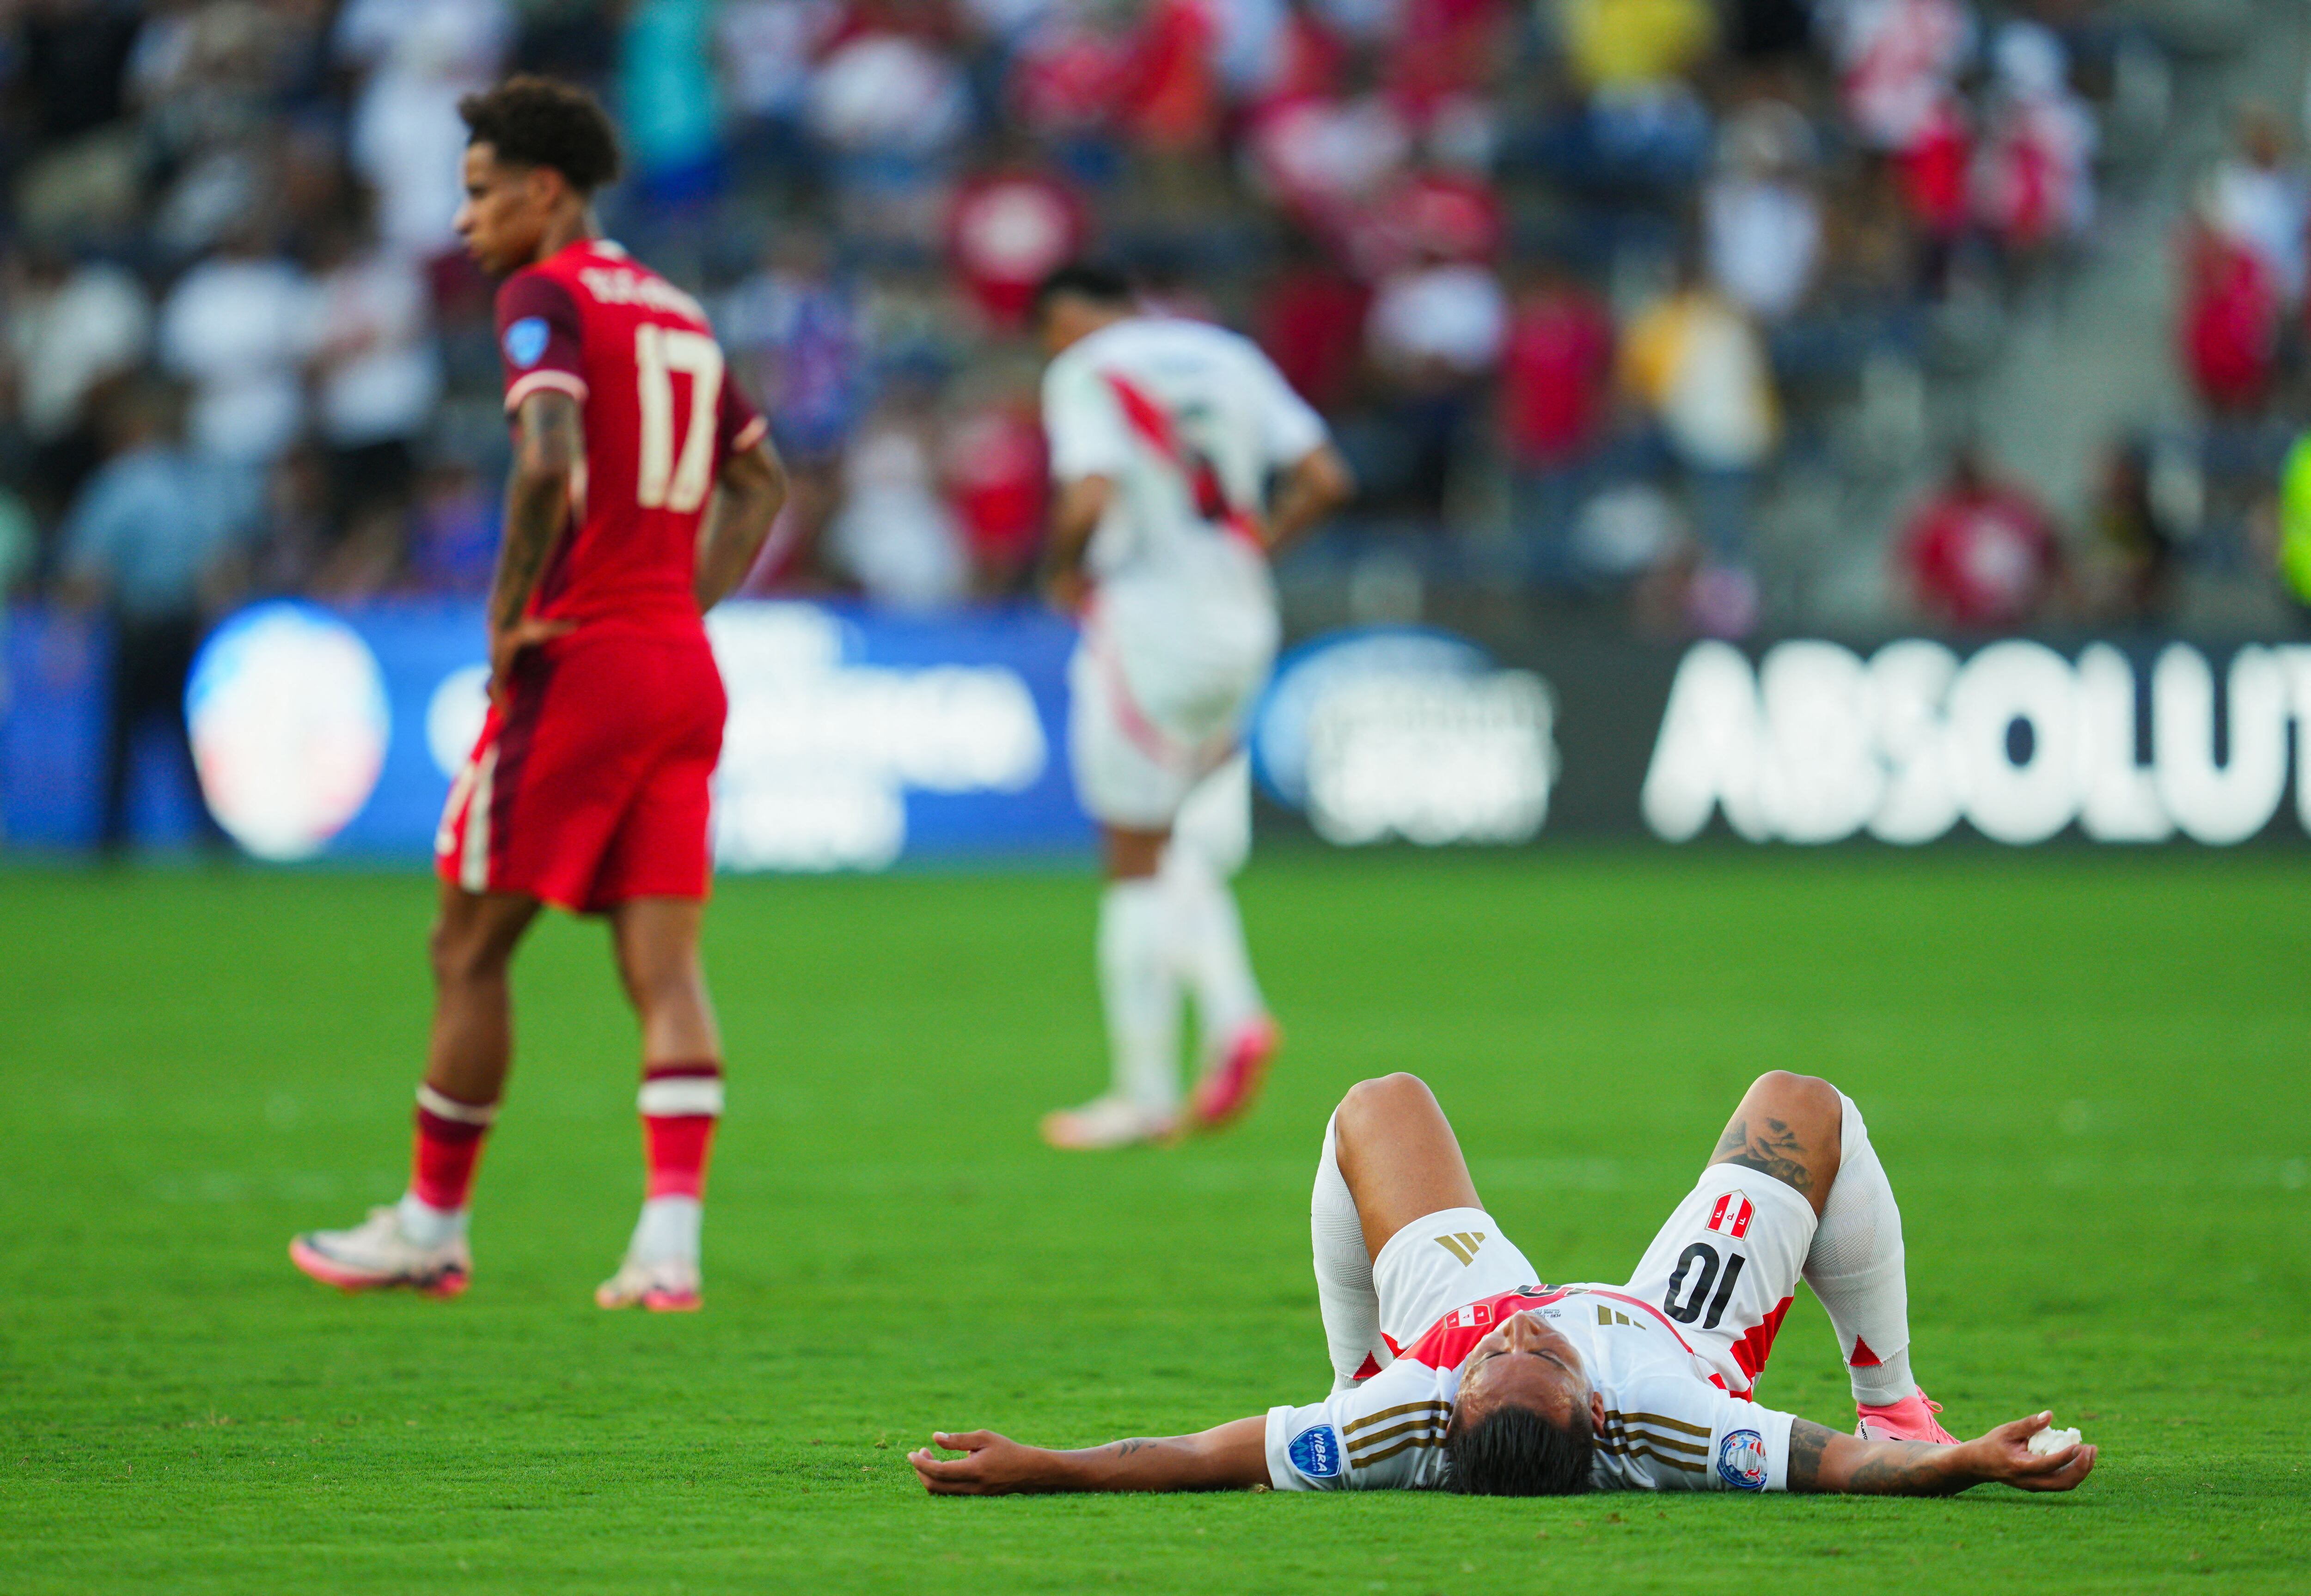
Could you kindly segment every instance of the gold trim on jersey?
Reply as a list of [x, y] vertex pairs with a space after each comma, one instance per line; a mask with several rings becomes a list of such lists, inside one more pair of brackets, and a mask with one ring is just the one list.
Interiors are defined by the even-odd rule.
[[1448, 1419], [1453, 1404], [1442, 1399], [1429, 1399], [1400, 1405], [1371, 1413], [1340, 1427], [1344, 1439], [1384, 1420], [1423, 1410], [1438, 1411]]
[[1353, 1455], [1348, 1459], [1350, 1468], [1370, 1467], [1390, 1459], [1408, 1449], [1418, 1448], [1435, 1449], [1443, 1444], [1443, 1436], [1438, 1435], [1410, 1436], [1388, 1448], [1359, 1456]]
[[[1351, 1469], [1371, 1467], [1413, 1448], [1434, 1448], [1441, 1446], [1452, 1413], [1452, 1404], [1439, 1398], [1404, 1404], [1371, 1414], [1341, 1427], [1347, 1464]], [[1382, 1428], [1372, 1427], [1391, 1419], [1400, 1421]]]
[[1609, 1422], [1618, 1418], [1632, 1423], [1639, 1423], [1708, 1439], [1714, 1434], [1709, 1427], [1696, 1425], [1664, 1416], [1643, 1412], [1622, 1414], [1608, 1409], [1606, 1416]]
[[[1624, 1414], [1608, 1410], [1604, 1427], [1596, 1440], [1598, 1450], [1610, 1456], [1647, 1459], [1686, 1472], [1705, 1472], [1705, 1461], [1712, 1430], [1664, 1416], [1644, 1413]], [[1676, 1432], [1702, 1438], [1698, 1444], [1665, 1432]]]
[[1706, 1465], [1669, 1453], [1654, 1452], [1648, 1445], [1619, 1444], [1602, 1439], [1597, 1443], [1597, 1450], [1606, 1455], [1638, 1459], [1647, 1459], [1686, 1472], [1706, 1472]]

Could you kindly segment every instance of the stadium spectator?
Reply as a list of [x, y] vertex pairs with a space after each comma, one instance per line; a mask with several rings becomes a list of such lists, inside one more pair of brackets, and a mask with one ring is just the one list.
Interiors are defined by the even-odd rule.
[[941, 470], [969, 555], [972, 593], [986, 599], [1016, 596], [1025, 591], [1042, 540], [1048, 507], [1048, 453], [1034, 407], [1034, 389], [999, 389], [972, 402], [947, 426], [942, 446]]
[[1614, 334], [1609, 305], [1560, 263], [1545, 257], [1518, 293], [1506, 339], [1499, 394], [1502, 444], [1512, 472], [1515, 521], [1531, 576], [1545, 585], [1564, 585], [1576, 575], [1568, 542], [1574, 511], [1592, 486], [1592, 466], [1612, 418]]
[[328, 450], [332, 521], [341, 533], [379, 516], [396, 518], [406, 504], [417, 467], [416, 446], [431, 421], [442, 388], [441, 362], [432, 333], [428, 286], [414, 261], [366, 238], [355, 221], [342, 221], [321, 242], [321, 271], [314, 290], [318, 343], [313, 353], [318, 432]]
[[349, 0], [338, 15], [332, 43], [338, 62], [363, 72], [348, 129], [348, 153], [356, 170], [379, 191], [378, 230], [386, 242], [427, 260], [450, 253], [457, 247], [451, 221], [461, 198], [458, 176], [464, 133], [456, 110], [459, 96], [485, 88], [497, 77], [513, 38], [510, 19], [501, 0]]
[[1900, 560], [1909, 578], [1911, 598], [1919, 613], [1939, 624], [1968, 630], [2020, 628], [2041, 616], [2062, 577], [2064, 562], [2053, 522], [2043, 507], [2021, 488], [1999, 481], [1988, 473], [1977, 447], [1969, 444], [1954, 454], [1946, 481], [1913, 515], [1899, 542]]
[[1687, 263], [1681, 285], [1642, 312], [1627, 332], [1619, 363], [1624, 387], [1640, 404], [1681, 473], [1707, 556], [1689, 586], [1690, 624], [1712, 635], [1743, 636], [1756, 624], [1757, 606], [1756, 583], [1749, 564], [1753, 500], [1760, 477], [1779, 443], [1780, 412], [1766, 350], [1753, 324]]
[[2215, 195], [2202, 197], [2199, 216], [2185, 227], [2183, 247], [2183, 286], [2179, 330], [2182, 358], [2202, 404], [2219, 416], [2252, 416], [2263, 409], [2276, 380], [2283, 323], [2283, 287], [2268, 256], [2209, 214], [2220, 202]]
[[[1398, 488], [1425, 516], [1441, 516], [1458, 446], [1474, 414], [1481, 387], [1498, 365], [1507, 332], [1507, 303], [1496, 276], [1487, 265], [1430, 254], [1381, 282], [1367, 315], [1367, 351], [1385, 386], [1391, 425], [1408, 455]], [[1376, 492], [1386, 490], [1385, 481], [1373, 484]]]
[[2117, 439], [2105, 449], [2090, 516], [2103, 558], [2108, 564], [2109, 586], [2101, 608], [2124, 619], [2147, 620], [2164, 619], [2175, 606], [2183, 533], [2154, 491], [2152, 448], [2145, 438], [2129, 437]]
[[1704, 189], [1702, 204], [1705, 246], [1711, 280], [1727, 299], [1763, 324], [1783, 321], [1796, 312], [1812, 287], [1820, 256], [1823, 230], [1819, 200], [1808, 177], [1814, 137], [1801, 113], [1783, 100], [1757, 100], [1727, 120], [1720, 132], [1717, 171]]
[[939, 490], [929, 422], [919, 398], [905, 394], [872, 418], [851, 446], [843, 464], [844, 502], [826, 533], [832, 567], [873, 603], [900, 610], [929, 610], [952, 604], [968, 592], [970, 577], [960, 530]]
[[992, 328], [1012, 334], [1022, 331], [1037, 285], [1052, 271], [1081, 252], [1089, 239], [1089, 218], [1077, 196], [1023, 152], [999, 161], [959, 186], [947, 217], [946, 241], [949, 264], [976, 307]]
[[207, 455], [252, 468], [268, 464], [296, 439], [304, 422], [303, 380], [305, 366], [315, 351], [319, 324], [313, 284], [303, 270], [270, 246], [261, 222], [252, 217], [238, 227], [219, 253], [192, 268], [178, 282], [161, 308], [157, 345], [163, 367], [194, 389], [189, 433], [196, 447]]
[[127, 841], [130, 764], [135, 736], [153, 720], [164, 724], [187, 781], [197, 791], [183, 712], [185, 686], [205, 614], [213, 612], [234, 590], [249, 507], [238, 477], [185, 449], [180, 439], [180, 398], [170, 388], [146, 381], [126, 388], [107, 411], [109, 456], [85, 486], [65, 526], [63, 564], [65, 595], [80, 606], [108, 611], [112, 629], [111, 690], [105, 745], [100, 842], [116, 851]]
[[1362, 332], [1371, 308], [1371, 287], [1341, 267], [1305, 230], [1295, 228], [1287, 233], [1277, 273], [1262, 291], [1253, 319], [1256, 340], [1298, 394], [1323, 413], [1337, 413], [1355, 399], [1362, 369]]
[[53, 245], [34, 244], [11, 262], [5, 284], [6, 349], [17, 418], [31, 448], [25, 485], [50, 518], [60, 512], [100, 456], [94, 403], [108, 385], [141, 365], [149, 349], [153, 317], [150, 300], [135, 276], [121, 267], [99, 262], [75, 263]]
[[2096, 213], [2091, 160], [2097, 137], [2094, 118], [2068, 84], [2068, 61], [2060, 39], [2048, 28], [2019, 20], [2003, 23], [1994, 42], [1995, 78], [1974, 175], [1976, 215], [1986, 230], [2010, 256], [2027, 256], [2082, 236]]
[[2307, 230], [2311, 230], [2311, 190], [2301, 169], [2289, 159], [2283, 123], [2269, 107], [2257, 102], [2240, 112], [2236, 151], [2214, 169], [2203, 204], [2204, 217], [2211, 228], [2252, 254], [2265, 270], [2288, 308], [2301, 304], [2305, 291]]
[[813, 170], [812, 152], [802, 128], [814, 59], [842, 22], [842, 7], [833, 0], [732, 0], [720, 7], [714, 23], [723, 98], [732, 118], [731, 152], [739, 178], [764, 179], [789, 186]]

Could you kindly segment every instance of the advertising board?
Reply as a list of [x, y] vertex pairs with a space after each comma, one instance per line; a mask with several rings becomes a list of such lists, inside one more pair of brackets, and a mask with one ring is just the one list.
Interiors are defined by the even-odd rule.
[[[1479, 639], [1426, 627], [1325, 633], [1286, 654], [1247, 733], [1269, 829], [1304, 822], [1324, 843], [1511, 846], [1555, 837], [1625, 835], [1682, 844], [1707, 835], [1806, 846], [1857, 837], [1904, 846], [1967, 834], [2019, 846], [2067, 836], [2095, 844], [2233, 845], [2253, 837], [2311, 836], [2311, 645], [2177, 638], [1844, 642], [1795, 638], [1747, 650], [1714, 641], [1665, 646], [1612, 632], [1520, 626]], [[913, 619], [814, 603], [725, 605], [709, 625], [731, 700], [714, 813], [716, 859], [723, 869], [815, 871], [1087, 852], [1092, 837], [1065, 772], [1067, 622], [1029, 607]], [[474, 607], [392, 604], [343, 611], [279, 603], [243, 611], [211, 636], [187, 694], [192, 742], [210, 812], [247, 853], [264, 859], [427, 858], [444, 795], [484, 714], [483, 619]], [[0, 820], [17, 844], [81, 846], [95, 834], [105, 691], [101, 633], [56, 612], [20, 612], [9, 637], [10, 713], [0, 731]], [[186, 835], [196, 800], [148, 747], [133, 807], [148, 838]]]

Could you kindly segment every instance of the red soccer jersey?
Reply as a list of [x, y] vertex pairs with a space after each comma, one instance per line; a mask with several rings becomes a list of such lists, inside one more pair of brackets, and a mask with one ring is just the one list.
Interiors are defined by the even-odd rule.
[[607, 240], [584, 239], [510, 276], [498, 291], [495, 316], [510, 415], [530, 395], [546, 388], [571, 395], [583, 407], [586, 457], [571, 485], [571, 529], [562, 538], [532, 599], [531, 613], [585, 627], [695, 634], [702, 622], [693, 584], [699, 524], [719, 469], [730, 453], [753, 447], [764, 434], [764, 422], [725, 373], [724, 360], [700, 304]]

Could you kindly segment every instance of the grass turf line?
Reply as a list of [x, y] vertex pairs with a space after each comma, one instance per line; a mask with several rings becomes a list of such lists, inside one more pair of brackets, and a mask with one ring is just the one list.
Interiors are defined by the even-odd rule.
[[[424, 1012], [429, 884], [411, 875], [0, 872], [0, 1120], [10, 1150], [0, 1200], [13, 1288], [0, 1297], [0, 1589], [45, 1591], [894, 1589], [1443, 1592], [1478, 1577], [1518, 1589], [1684, 1591], [1743, 1578], [1821, 1588], [2299, 1589], [2311, 1548], [2311, 1247], [2307, 868], [2292, 855], [1749, 854], [1268, 858], [1242, 884], [1254, 949], [1288, 1043], [1267, 1099], [1236, 1132], [1172, 1151], [1068, 1158], [1035, 1143], [1034, 1115], [1100, 1084], [1088, 880], [1056, 874], [725, 882], [709, 922], [709, 955], [731, 1055], [731, 1099], [709, 1204], [707, 1313], [686, 1318], [600, 1314], [587, 1297], [616, 1260], [640, 1189], [632, 1038], [597, 927], [545, 922], [518, 967], [519, 1063], [478, 1187], [475, 1287], [460, 1303], [337, 1297], [294, 1274], [282, 1251], [293, 1228], [349, 1223], [399, 1190]], [[1436, 1085], [1502, 1226], [1552, 1279], [1621, 1279], [1692, 1175], [1747, 1080], [1776, 1065], [1825, 1072], [1862, 1101], [1905, 1210], [1916, 1366], [1960, 1434], [2049, 1404], [2106, 1448], [2096, 1477], [2065, 1499], [1984, 1489], [1949, 1503], [1624, 1496], [1537, 1504], [1383, 1495], [929, 1501], [902, 1455], [932, 1428], [982, 1425], [1063, 1445], [1204, 1425], [1319, 1394], [1329, 1383], [1306, 1256], [1305, 1195], [1324, 1112], [1354, 1079], [1410, 1067]], [[1853, 1418], [1825, 1318], [1801, 1292], [1761, 1389], [1766, 1401], [1841, 1427]]]

